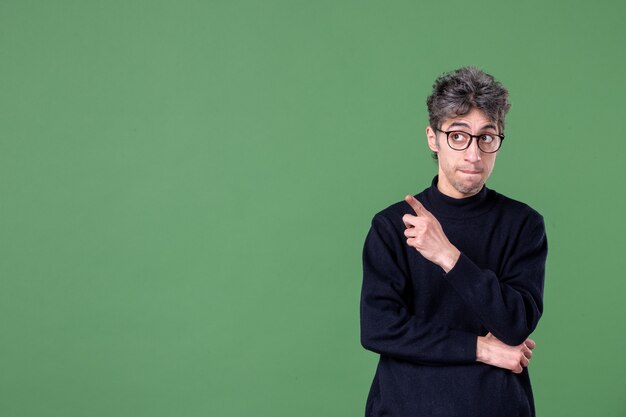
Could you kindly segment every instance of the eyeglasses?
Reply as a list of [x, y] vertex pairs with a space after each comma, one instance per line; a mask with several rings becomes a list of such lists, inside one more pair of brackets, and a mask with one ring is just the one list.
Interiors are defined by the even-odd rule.
[[504, 139], [504, 135], [490, 134], [472, 135], [463, 131], [443, 131], [439, 129], [434, 129], [440, 132], [446, 134], [448, 144], [451, 149], [459, 151], [465, 150], [471, 145], [472, 139], [476, 138], [476, 142], [480, 150], [485, 153], [496, 153], [500, 148]]

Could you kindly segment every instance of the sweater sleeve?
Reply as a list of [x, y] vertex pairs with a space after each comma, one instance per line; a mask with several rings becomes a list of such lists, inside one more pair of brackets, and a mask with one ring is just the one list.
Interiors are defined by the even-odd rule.
[[467, 305], [475, 312], [485, 328], [501, 341], [512, 346], [521, 344], [535, 330], [543, 310], [543, 293], [547, 243], [543, 218], [538, 215], [531, 219], [521, 231], [517, 241], [504, 264], [503, 270], [500, 276], [488, 269], [481, 269], [464, 254], [462, 253], [456, 265], [445, 275], [445, 279], [452, 285]]
[[476, 334], [454, 329], [430, 321], [426, 321], [416, 315], [410, 313], [407, 307], [406, 294], [408, 274], [402, 267], [399, 258], [403, 247], [394, 233], [392, 224], [385, 218], [379, 215], [372, 220], [372, 225], [366, 238], [363, 251], [363, 279], [361, 297], [361, 343], [367, 349], [380, 354], [416, 363], [439, 364], [454, 364], [473, 363], [476, 359]]

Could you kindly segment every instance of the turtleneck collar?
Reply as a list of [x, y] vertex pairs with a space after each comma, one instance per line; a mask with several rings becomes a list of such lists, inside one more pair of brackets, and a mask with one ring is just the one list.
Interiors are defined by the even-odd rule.
[[427, 209], [432, 212], [437, 217], [442, 217], [458, 219], [465, 219], [481, 215], [489, 211], [494, 205], [496, 198], [496, 193], [485, 186], [476, 194], [470, 197], [458, 199], [445, 195], [437, 188], [438, 180], [438, 176], [435, 176], [429, 188], [422, 194]]

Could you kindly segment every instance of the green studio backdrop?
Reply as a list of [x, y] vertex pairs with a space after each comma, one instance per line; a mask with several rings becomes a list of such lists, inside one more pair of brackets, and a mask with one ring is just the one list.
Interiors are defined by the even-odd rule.
[[531, 368], [538, 416], [625, 416], [624, 255], [625, 49], [625, 5], [615, 1], [390, 1], [0, 1], [0, 415], [22, 417], [69, 416], [361, 416], [378, 357], [360, 347], [358, 306], [361, 277], [361, 250], [372, 216], [379, 210], [427, 187], [436, 171], [425, 142], [426, 97], [436, 76], [463, 65], [476, 65], [493, 74], [510, 89], [512, 105], [505, 132], [507, 137], [488, 186], [527, 203], [545, 215], [550, 248], [546, 280], [544, 316], [533, 336], [538, 344]]

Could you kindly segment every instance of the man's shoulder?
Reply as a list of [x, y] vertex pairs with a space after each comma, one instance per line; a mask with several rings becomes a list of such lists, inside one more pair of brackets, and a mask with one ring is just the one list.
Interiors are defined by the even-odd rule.
[[412, 210], [410, 206], [406, 201], [402, 200], [394, 203], [379, 211], [374, 215], [374, 218], [381, 217], [389, 219], [400, 217], [411, 210]]
[[[414, 215], [415, 213], [409, 204], [406, 201], [402, 200], [391, 204], [374, 214], [372, 221], [373, 224], [381, 224], [387, 226], [392, 226], [397, 230], [404, 230], [404, 224], [401, 218], [406, 214], [410, 214]], [[417, 199], [421, 201], [421, 192], [420, 194], [414, 195]]]
[[545, 222], [543, 216], [535, 209], [525, 202], [497, 193], [497, 199], [498, 203], [494, 211], [495, 213], [491, 220], [496, 222], [495, 226], [500, 227], [504, 230], [523, 231], [531, 233], [535, 233], [545, 235]]
[[519, 200], [509, 197], [494, 190], [490, 190], [495, 196], [496, 205], [499, 209], [508, 214], [514, 216], [519, 216], [525, 218], [530, 218], [543, 219], [542, 215], [535, 209], [528, 204]]

